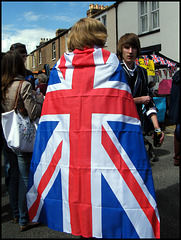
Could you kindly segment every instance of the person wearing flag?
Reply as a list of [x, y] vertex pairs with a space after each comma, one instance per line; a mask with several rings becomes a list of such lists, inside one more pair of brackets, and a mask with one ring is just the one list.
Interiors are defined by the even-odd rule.
[[134, 101], [123, 70], [116, 55], [103, 48], [107, 37], [107, 30], [101, 22], [92, 18], [82, 18], [71, 29], [67, 42], [69, 52], [64, 54], [55, 65], [51, 72], [47, 90], [37, 131], [34, 150], [30, 168], [27, 202], [31, 221], [47, 224], [49, 228], [87, 238], [93, 237], [98, 238], [160, 238], [160, 222], [150, 164], [146, 154], [139, 118]]

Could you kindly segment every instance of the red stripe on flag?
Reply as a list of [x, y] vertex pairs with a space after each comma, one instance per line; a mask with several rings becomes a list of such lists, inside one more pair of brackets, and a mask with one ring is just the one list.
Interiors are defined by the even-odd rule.
[[110, 52], [106, 51], [103, 49], [102, 50], [102, 54], [104, 62], [105, 65], [110, 55]]
[[[91, 164], [91, 117], [90, 113], [85, 119], [86, 112], [86, 108], [89, 108], [85, 104], [85, 99], [81, 96], [88, 91], [93, 88], [94, 74], [95, 69], [93, 57], [92, 53], [92, 59], [89, 53], [89, 67], [80, 70], [75, 68], [74, 70], [73, 79], [72, 85], [73, 91], [77, 93], [77, 98], [75, 98], [76, 104], [71, 110], [70, 123], [70, 133], [69, 137], [70, 141], [70, 154], [69, 177], [69, 200], [70, 210], [71, 224], [72, 234], [77, 235], [81, 235], [85, 237], [89, 237], [92, 236], [92, 216], [91, 193], [91, 177], [90, 179], [91, 171], [90, 172]], [[73, 59], [72, 65], [77, 62], [77, 56], [75, 55]], [[82, 59], [86, 59], [86, 53], [82, 55]], [[78, 57], [80, 62], [79, 55]]]
[[[107, 88], [108, 89], [92, 89], [92, 92], [87, 89], [89, 92], [89, 94], [84, 96], [79, 96], [77, 92], [75, 95], [76, 90], [71, 90], [67, 91], [65, 90], [61, 90], [53, 92], [48, 92], [44, 101], [41, 115], [56, 114], [75, 114], [73, 113], [79, 114], [81, 108], [84, 103], [86, 104], [84, 116], [88, 112], [94, 113], [113, 114], [123, 114], [135, 118], [139, 119], [138, 112], [137, 114], [136, 106], [133, 100], [132, 95], [128, 92], [123, 90]], [[123, 102], [119, 100], [120, 98], [124, 99]]]
[[49, 165], [47, 169], [43, 175], [39, 184], [37, 190], [38, 193], [37, 198], [29, 210], [29, 216], [31, 222], [34, 218], [36, 216], [40, 201], [41, 197], [42, 194], [49, 182], [52, 176], [59, 161], [61, 157], [62, 147], [62, 141], [61, 141], [55, 152]]
[[160, 238], [160, 222], [159, 222], [154, 210], [144, 193], [137, 181], [130, 170], [120, 154], [105, 130], [103, 126], [102, 129], [102, 144], [113, 162], [123, 178], [139, 204], [141, 208], [144, 212], [151, 224], [153, 229], [154, 234], [156, 238]]
[[61, 58], [60, 63], [58, 66], [58, 68], [61, 68], [61, 70], [64, 80], [65, 78], [65, 74], [67, 67], [65, 66], [66, 60], [65, 61], [65, 57], [64, 54]]

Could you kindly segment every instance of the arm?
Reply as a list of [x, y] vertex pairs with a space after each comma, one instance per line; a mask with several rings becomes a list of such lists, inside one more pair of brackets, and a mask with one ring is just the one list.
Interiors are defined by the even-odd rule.
[[24, 105], [31, 120], [33, 120], [35, 119], [41, 115], [41, 111], [43, 103], [43, 96], [42, 94], [38, 95], [35, 95], [32, 89], [32, 88], [31, 84], [26, 81], [24, 81], [22, 85], [21, 91], [21, 95]]
[[[151, 118], [155, 131], [157, 129], [160, 129], [159, 122], [158, 124], [157, 114], [153, 113], [154, 114], [150, 114], [150, 118]], [[161, 131], [162, 135], [160, 139], [160, 146], [163, 142], [164, 138], [164, 133], [162, 132]]]
[[134, 98], [135, 104], [145, 104], [146, 105], [150, 102], [151, 98], [150, 96], [142, 96], [140, 97], [136, 97]]

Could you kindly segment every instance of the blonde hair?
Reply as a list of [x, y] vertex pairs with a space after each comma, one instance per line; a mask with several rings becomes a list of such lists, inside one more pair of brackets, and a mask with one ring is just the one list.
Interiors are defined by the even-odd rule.
[[73, 26], [69, 34], [67, 42], [68, 48], [69, 51], [73, 51], [76, 49], [83, 50], [85, 46], [86, 47], [90, 48], [96, 45], [100, 47], [104, 47], [107, 35], [107, 30], [105, 26], [99, 21], [95, 19], [91, 18], [82, 18]]

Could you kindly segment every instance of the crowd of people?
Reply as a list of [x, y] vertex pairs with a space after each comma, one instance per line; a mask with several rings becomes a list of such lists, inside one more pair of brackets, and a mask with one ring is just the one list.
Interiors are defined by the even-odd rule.
[[[43, 104], [46, 99], [46, 94], [48, 83], [48, 77], [41, 70], [39, 73], [37, 79], [35, 79], [33, 73], [25, 68], [25, 63], [27, 55], [26, 45], [20, 43], [11, 44], [10, 50], [3, 55], [1, 59], [1, 84], [2, 100], [1, 102], [2, 112], [7, 112], [11, 110], [17, 89], [21, 80], [24, 80], [20, 91], [20, 95], [18, 99], [18, 108], [28, 115], [31, 120], [33, 120], [41, 116], [42, 108]], [[117, 57], [120, 63], [120, 67], [124, 73], [134, 101], [140, 121], [143, 122], [143, 117], [142, 106], [145, 105], [147, 117], [150, 119], [153, 125], [153, 131], [160, 132], [161, 136], [159, 139], [159, 145], [160, 147], [164, 140], [164, 133], [161, 129], [157, 117], [157, 110], [153, 100], [152, 92], [149, 90], [147, 71], [142, 67], [135, 64], [135, 59], [139, 57], [141, 48], [139, 39], [137, 35], [133, 33], [127, 33], [119, 38], [118, 47], [118, 53]], [[3, 149], [5, 165], [5, 175], [6, 185], [9, 196], [13, 219], [13, 223], [19, 223], [20, 231], [24, 231], [38, 225], [38, 222], [31, 222], [29, 218], [27, 204], [26, 194], [27, 194], [30, 164], [32, 157], [32, 152], [27, 153], [14, 151], [8, 147], [5, 139], [3, 139]], [[107, 31], [104, 26], [95, 19], [91, 19], [89, 23], [84, 20], [77, 22], [70, 33], [68, 41], [69, 52], [88, 50], [97, 45], [99, 49], [104, 47], [105, 42], [107, 35]], [[176, 152], [174, 157], [176, 166], [180, 166], [180, 140], [175, 134], [175, 146]], [[92, 24], [95, 31], [91, 38], [87, 39], [83, 33], [85, 30], [85, 24], [89, 30], [91, 25]], [[101, 75], [103, 83], [108, 80]], [[180, 82], [180, 77], [177, 72], [177, 78]], [[146, 138], [144, 137], [145, 144], [148, 144]], [[176, 119], [176, 124], [180, 121]], [[79, 31], [83, 31], [82, 32], [81, 36]], [[88, 62], [85, 64], [92, 64]]]

